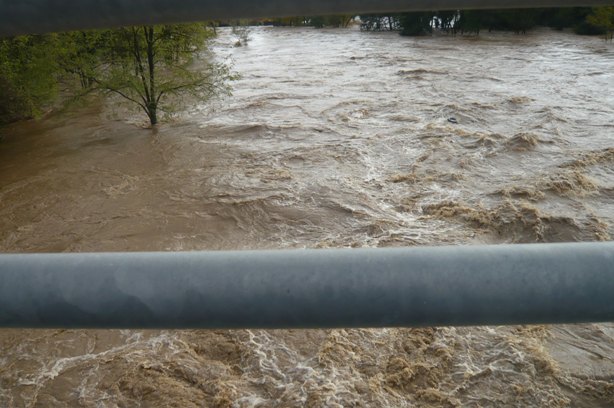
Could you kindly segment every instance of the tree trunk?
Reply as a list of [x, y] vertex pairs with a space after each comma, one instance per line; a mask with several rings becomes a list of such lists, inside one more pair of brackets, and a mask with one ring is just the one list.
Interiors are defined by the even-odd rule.
[[147, 114], [149, 118], [151, 126], [155, 126], [158, 122], [157, 113], [157, 107], [154, 103], [149, 106], [147, 110]]
[[154, 38], [154, 26], [145, 26], [144, 30], [147, 47], [147, 57], [149, 84], [149, 93], [148, 91], [149, 98], [147, 110], [151, 125], [154, 126], [157, 124], [157, 102], [156, 95], [155, 72], [155, 61]]

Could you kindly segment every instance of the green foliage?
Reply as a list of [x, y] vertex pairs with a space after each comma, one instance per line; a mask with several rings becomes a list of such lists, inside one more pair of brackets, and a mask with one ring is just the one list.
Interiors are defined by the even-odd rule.
[[[158, 122], [159, 112], [171, 112], [178, 106], [182, 106], [184, 98], [191, 97], [201, 100], [209, 98], [212, 94], [228, 91], [225, 80], [230, 78], [228, 69], [223, 66], [200, 61], [206, 53], [208, 40], [215, 35], [213, 30], [208, 29], [205, 24], [184, 24], [178, 25], [128, 27], [111, 30], [83, 31], [61, 34], [59, 38], [62, 45], [60, 49], [60, 65], [64, 71], [77, 77], [82, 88], [116, 94], [139, 107], [146, 113], [152, 126]], [[198, 62], [198, 69], [192, 68]]]
[[21, 118], [34, 117], [40, 114], [46, 105], [52, 102], [58, 91], [57, 37], [53, 36], [23, 36], [0, 40], [0, 123], [4, 123]]
[[605, 40], [612, 40], [614, 36], [614, 9], [613, 5], [608, 7], [600, 7], [593, 9], [591, 14], [587, 16], [586, 20], [589, 24], [602, 30], [603, 30]]
[[75, 76], [79, 79], [80, 85], [83, 90], [89, 89], [92, 85], [92, 79], [95, 75], [96, 71], [104, 65], [103, 57], [111, 37], [111, 31], [93, 31], [81, 31], [64, 33], [58, 34], [58, 62], [59, 66], [64, 72]]
[[215, 34], [203, 24], [175, 25], [131, 27], [109, 30], [82, 31], [42, 36], [26, 36], [0, 40], [0, 123], [35, 116], [57, 96], [59, 84], [70, 86], [77, 80], [83, 92], [98, 90], [119, 95], [141, 108], [148, 116], [152, 124], [157, 124], [159, 111], [170, 112], [184, 103], [186, 98], [206, 99], [216, 93], [229, 91], [226, 80], [232, 78], [227, 67], [206, 62], [208, 40]]

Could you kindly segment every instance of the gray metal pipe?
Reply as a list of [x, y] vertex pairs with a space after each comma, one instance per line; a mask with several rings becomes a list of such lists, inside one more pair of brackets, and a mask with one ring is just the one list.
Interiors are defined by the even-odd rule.
[[483, 325], [594, 322], [614, 321], [614, 243], [558, 244], [389, 249], [163, 253], [0, 255], [0, 327], [68, 328], [300, 328]]
[[356, 13], [391, 12], [426, 10], [506, 8], [557, 7], [590, 6], [614, 4], [614, 0], [402, 0], [258, 0], [61, 0], [0, 0], [0, 37], [93, 28], [107, 28], [128, 25], [188, 22], [218, 19], [252, 18]]

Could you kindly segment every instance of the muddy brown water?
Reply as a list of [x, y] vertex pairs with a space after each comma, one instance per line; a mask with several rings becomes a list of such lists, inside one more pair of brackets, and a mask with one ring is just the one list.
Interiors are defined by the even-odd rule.
[[[161, 251], [323, 247], [357, 247], [609, 240], [614, 232], [614, 47], [596, 38], [542, 30], [523, 36], [496, 33], [472, 37], [401, 38], [397, 34], [336, 30], [262, 28], [254, 30], [248, 47], [235, 48], [228, 32], [222, 32], [214, 48], [218, 59], [231, 61], [242, 78], [233, 84], [234, 97], [194, 106], [153, 131], [140, 126], [141, 117], [110, 101], [89, 101], [35, 122], [19, 123], [0, 130], [5, 137], [0, 144], [0, 249], [4, 252]], [[358, 330], [263, 331], [128, 331], [0, 330], [0, 407], [28, 407], [202, 407], [483, 406], [614, 407], [614, 325]]]

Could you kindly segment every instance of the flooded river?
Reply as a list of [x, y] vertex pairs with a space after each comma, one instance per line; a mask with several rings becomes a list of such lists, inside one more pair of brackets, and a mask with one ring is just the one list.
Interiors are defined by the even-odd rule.
[[[193, 107], [151, 131], [140, 125], [144, 118], [111, 101], [92, 100], [35, 122], [17, 123], [0, 131], [0, 250], [6, 252], [167, 251], [280, 248], [376, 247], [426, 245], [610, 240], [614, 232], [614, 47], [600, 40], [540, 29], [525, 36], [496, 33], [470, 37], [403, 38], [394, 33], [363, 33], [357, 30], [331, 30], [254, 28], [249, 46], [234, 48], [229, 32], [222, 31], [214, 48], [218, 59], [232, 62], [241, 79], [233, 83], [234, 96]], [[614, 324], [553, 327], [274, 331], [0, 331], [0, 407], [203, 407], [356, 407], [467, 406], [614, 407]]]

